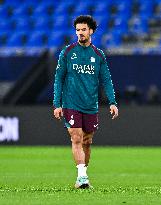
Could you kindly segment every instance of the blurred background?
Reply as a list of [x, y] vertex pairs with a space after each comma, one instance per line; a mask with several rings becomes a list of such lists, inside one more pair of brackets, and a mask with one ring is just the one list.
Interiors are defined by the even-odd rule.
[[73, 25], [73, 21], [77, 16], [86, 14], [91, 15], [95, 18], [98, 24], [98, 28], [92, 39], [93, 44], [105, 52], [115, 88], [118, 104], [120, 111], [120, 118], [113, 123], [108, 115], [106, 96], [101, 88], [99, 92], [100, 110], [100, 130], [95, 141], [95, 145], [161, 145], [161, 34], [161, 0], [90, 0], [86, 1], [64, 0], [57, 1], [51, 0], [0, 0], [0, 111], [0, 144], [45, 145], [62, 145], [71, 143], [66, 136], [66, 131], [62, 128], [64, 124], [54, 121], [52, 111], [53, 85], [55, 70], [59, 54], [61, 50], [64, 46], [77, 41]]

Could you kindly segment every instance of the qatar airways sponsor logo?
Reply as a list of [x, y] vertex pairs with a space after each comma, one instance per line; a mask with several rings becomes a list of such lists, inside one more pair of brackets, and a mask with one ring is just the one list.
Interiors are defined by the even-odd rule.
[[93, 65], [83, 65], [73, 64], [73, 70], [75, 70], [79, 73], [88, 74], [94, 74], [95, 68]]

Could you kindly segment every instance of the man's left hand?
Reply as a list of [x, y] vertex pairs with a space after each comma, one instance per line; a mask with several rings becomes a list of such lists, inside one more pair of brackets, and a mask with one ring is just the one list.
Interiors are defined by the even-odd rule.
[[112, 119], [114, 119], [118, 117], [118, 107], [117, 109], [116, 105], [110, 105], [110, 112], [112, 116]]

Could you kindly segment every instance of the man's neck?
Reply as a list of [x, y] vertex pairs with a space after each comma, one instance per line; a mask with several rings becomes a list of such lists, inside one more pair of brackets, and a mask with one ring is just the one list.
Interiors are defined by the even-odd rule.
[[78, 43], [82, 46], [88, 47], [91, 43], [91, 41], [89, 41], [85, 43], [80, 43], [78, 40]]

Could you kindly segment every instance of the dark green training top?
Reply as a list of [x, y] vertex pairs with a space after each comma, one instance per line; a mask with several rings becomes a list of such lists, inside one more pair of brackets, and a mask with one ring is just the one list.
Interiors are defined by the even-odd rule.
[[105, 92], [109, 101], [109, 104], [116, 104], [113, 86], [105, 55], [104, 55], [103, 51], [97, 48], [91, 43], [88, 47], [82, 46], [77, 42], [66, 47], [62, 50], [60, 54], [56, 71], [54, 87], [54, 98], [53, 103], [54, 107], [58, 108], [60, 107], [77, 110], [86, 113], [93, 114], [98, 112], [98, 92], [99, 82], [104, 85]]

